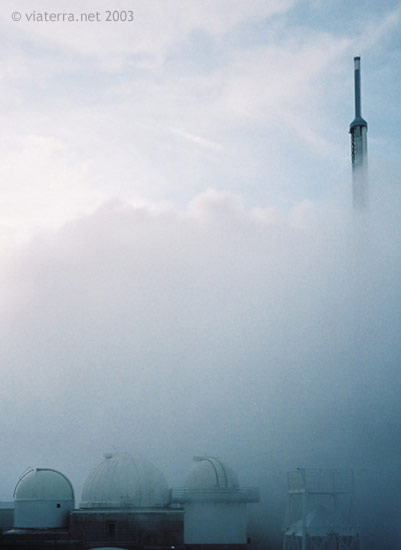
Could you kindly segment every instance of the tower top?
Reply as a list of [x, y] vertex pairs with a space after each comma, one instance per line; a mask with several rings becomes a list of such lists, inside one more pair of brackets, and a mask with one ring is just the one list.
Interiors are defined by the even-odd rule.
[[361, 70], [360, 57], [354, 57], [354, 77], [355, 99], [355, 119], [350, 123], [351, 145], [351, 154], [353, 178], [353, 200], [355, 211], [362, 211], [367, 205], [368, 188], [367, 173], [367, 122], [362, 118], [361, 107]]
[[356, 127], [367, 127], [367, 122], [362, 118], [361, 111], [361, 74], [360, 57], [354, 57], [354, 84], [355, 106], [355, 116], [354, 120], [350, 123], [350, 132]]

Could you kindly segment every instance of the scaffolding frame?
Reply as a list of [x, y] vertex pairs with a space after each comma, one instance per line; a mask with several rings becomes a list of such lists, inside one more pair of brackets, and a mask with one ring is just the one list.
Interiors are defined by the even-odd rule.
[[284, 531], [283, 550], [359, 550], [359, 535], [356, 526], [350, 522], [345, 528], [343, 523], [337, 522], [333, 519], [333, 523], [322, 525], [320, 534], [315, 533], [308, 528], [307, 521], [309, 516], [319, 503], [323, 503], [330, 508], [332, 518], [339, 518], [340, 511], [348, 518], [352, 517], [354, 494], [354, 475], [352, 470], [307, 469], [300, 468], [287, 474], [288, 495]]

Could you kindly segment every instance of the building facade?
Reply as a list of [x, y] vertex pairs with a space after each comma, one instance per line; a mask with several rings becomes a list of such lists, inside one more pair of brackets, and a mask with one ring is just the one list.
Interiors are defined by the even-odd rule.
[[152, 464], [141, 456], [133, 456], [125, 451], [105, 454], [104, 459], [90, 474], [85, 482], [79, 507], [75, 507], [75, 496], [72, 484], [62, 473], [49, 469], [31, 469], [19, 479], [14, 494], [14, 513], [13, 528], [6, 530], [1, 534], [0, 547], [5, 550], [23, 547], [30, 550], [41, 550], [55, 546], [60, 550], [86, 550], [98, 548], [122, 548], [128, 550], [173, 549], [198, 547], [220, 548], [236, 550], [247, 545], [246, 518], [246, 502], [258, 502], [258, 493], [256, 489], [240, 489], [236, 474], [220, 459], [208, 457], [197, 458], [186, 479], [184, 489], [170, 489], [163, 474]]

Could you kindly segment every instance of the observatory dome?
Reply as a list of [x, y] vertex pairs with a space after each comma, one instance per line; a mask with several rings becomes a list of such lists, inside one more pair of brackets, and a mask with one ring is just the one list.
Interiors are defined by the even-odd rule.
[[164, 476], [153, 464], [141, 457], [137, 456], [133, 457], [128, 452], [105, 453], [105, 460], [96, 467], [89, 476], [84, 484], [80, 509], [97, 508], [144, 508], [165, 507], [169, 502], [169, 489]]
[[185, 487], [189, 489], [210, 489], [215, 488], [228, 489], [239, 488], [239, 483], [238, 478], [235, 472], [223, 461], [214, 457], [194, 457], [194, 463], [187, 475], [185, 481]]
[[56, 470], [36, 468], [38, 469], [31, 469], [21, 476], [14, 490], [14, 525], [18, 528], [36, 528], [41, 529], [66, 527], [68, 523], [69, 512], [74, 509], [75, 499], [73, 486], [66, 476]]

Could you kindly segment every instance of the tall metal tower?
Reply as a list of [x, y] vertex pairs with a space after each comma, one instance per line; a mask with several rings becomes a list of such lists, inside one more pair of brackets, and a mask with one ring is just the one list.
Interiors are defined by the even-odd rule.
[[368, 197], [367, 166], [367, 122], [361, 117], [361, 80], [360, 57], [354, 57], [354, 75], [355, 97], [355, 119], [350, 123], [351, 145], [352, 164], [353, 176], [353, 201], [354, 209], [360, 211], [367, 207]]

